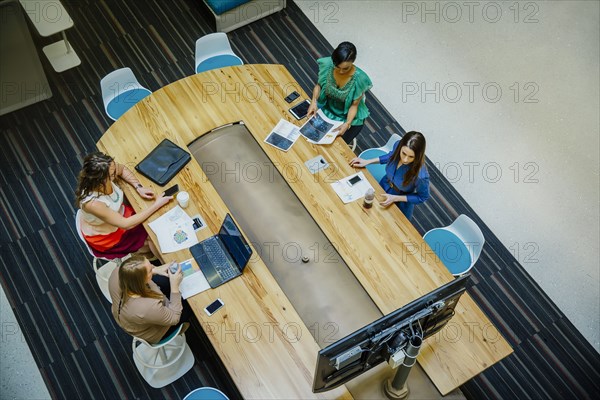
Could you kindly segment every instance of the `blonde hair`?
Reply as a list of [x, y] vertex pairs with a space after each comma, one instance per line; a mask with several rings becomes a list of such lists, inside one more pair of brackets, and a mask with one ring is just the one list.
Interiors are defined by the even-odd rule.
[[145, 297], [158, 299], [162, 299], [163, 295], [151, 290], [147, 283], [147, 276], [148, 272], [145, 265], [147, 261], [145, 257], [137, 255], [129, 258], [119, 267], [119, 284], [122, 294], [122, 302], [121, 307], [125, 305], [132, 295], [137, 295], [141, 297]]

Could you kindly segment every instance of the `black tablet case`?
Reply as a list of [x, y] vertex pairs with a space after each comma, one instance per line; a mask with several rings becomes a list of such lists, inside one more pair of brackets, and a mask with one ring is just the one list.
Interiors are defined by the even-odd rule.
[[161, 186], [165, 185], [191, 160], [191, 155], [168, 139], [165, 139], [134, 168], [140, 173], [152, 181]]

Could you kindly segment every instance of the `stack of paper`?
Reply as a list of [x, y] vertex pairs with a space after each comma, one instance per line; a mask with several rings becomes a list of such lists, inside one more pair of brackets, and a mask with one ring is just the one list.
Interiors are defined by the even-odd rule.
[[323, 114], [321, 110], [318, 110], [316, 114], [307, 121], [300, 129], [300, 133], [311, 143], [320, 144], [320, 145], [333, 143], [338, 133], [332, 131], [343, 123], [341, 122], [330, 119]]

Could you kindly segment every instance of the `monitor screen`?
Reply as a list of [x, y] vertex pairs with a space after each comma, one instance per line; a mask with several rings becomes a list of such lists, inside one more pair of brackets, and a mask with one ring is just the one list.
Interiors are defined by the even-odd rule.
[[412, 338], [419, 337], [423, 340], [441, 330], [454, 314], [454, 310], [460, 297], [465, 290], [470, 275], [463, 275], [401, 308], [375, 321], [319, 351], [313, 384], [313, 392], [323, 392], [339, 386], [385, 361], [397, 351], [405, 347]]
[[241, 270], [246, 266], [252, 254], [252, 250], [231, 216], [230, 214], [227, 214], [219, 232], [219, 237]]

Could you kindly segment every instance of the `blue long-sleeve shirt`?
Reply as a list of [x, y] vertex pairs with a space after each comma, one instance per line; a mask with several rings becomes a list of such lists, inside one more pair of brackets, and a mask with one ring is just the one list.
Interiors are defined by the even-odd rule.
[[406, 195], [408, 201], [404, 202], [396, 202], [396, 204], [409, 220], [412, 218], [415, 204], [419, 204], [424, 202], [430, 197], [429, 186], [430, 178], [425, 165], [422, 166], [417, 177], [413, 182], [406, 186], [403, 183], [404, 177], [410, 168], [410, 164], [397, 167], [399, 162], [389, 163], [390, 158], [400, 143], [399, 141], [394, 144], [392, 151], [378, 158], [381, 165], [386, 163], [386, 175], [380, 180], [380, 184], [386, 193], [396, 195]]

